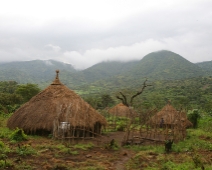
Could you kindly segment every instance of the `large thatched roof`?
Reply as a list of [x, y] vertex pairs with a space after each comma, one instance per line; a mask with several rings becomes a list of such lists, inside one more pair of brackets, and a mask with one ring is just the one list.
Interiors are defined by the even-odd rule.
[[135, 116], [137, 115], [135, 111], [131, 109], [131, 110], [130, 112], [130, 108], [121, 103], [120, 103], [116, 105], [110, 109], [109, 110], [108, 112], [116, 116], [123, 117], [130, 117], [131, 115]]
[[164, 124], [168, 125], [172, 125], [177, 124], [181, 122], [185, 122], [186, 127], [188, 127], [192, 126], [192, 124], [187, 118], [186, 113], [181, 111], [178, 111], [169, 103], [166, 105], [157, 113], [146, 123], [149, 124], [160, 124], [162, 117], [163, 119]]
[[35, 131], [40, 129], [50, 131], [53, 129], [53, 123], [56, 121], [62, 122], [67, 121], [65, 122], [70, 122], [71, 126], [76, 127], [85, 127], [93, 129], [97, 122], [104, 126], [106, 125], [106, 119], [101, 115], [86, 102], [78, 95], [73, 91], [68, 88], [59, 81], [58, 75], [59, 71], [57, 71], [57, 75], [53, 83], [41, 92], [32, 98], [15, 112], [9, 119], [7, 123], [7, 126], [12, 129], [17, 128], [15, 127], [21, 128], [26, 131]]

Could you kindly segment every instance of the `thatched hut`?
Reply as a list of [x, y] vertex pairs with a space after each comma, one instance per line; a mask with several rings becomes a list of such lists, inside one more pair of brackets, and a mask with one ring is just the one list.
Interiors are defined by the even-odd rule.
[[53, 132], [56, 126], [62, 122], [68, 122], [69, 126], [73, 128], [84, 129], [83, 136], [86, 130], [99, 134], [101, 130], [106, 124], [106, 119], [101, 115], [86, 102], [78, 95], [60, 82], [58, 75], [60, 71], [56, 70], [56, 77], [54, 81], [48, 87], [32, 98], [26, 103], [17, 110], [9, 119], [7, 125], [11, 130], [17, 127], [23, 129], [26, 133]]
[[187, 118], [186, 113], [181, 111], [178, 111], [169, 103], [166, 105], [157, 113], [147, 122], [147, 125], [154, 126], [162, 127], [160, 126], [172, 127], [178, 125], [187, 127], [191, 127], [192, 125], [192, 124]]
[[115, 116], [122, 117], [128, 117], [135, 116], [138, 114], [132, 109], [131, 109], [123, 104], [121, 103], [120, 103], [108, 110], [109, 113]]

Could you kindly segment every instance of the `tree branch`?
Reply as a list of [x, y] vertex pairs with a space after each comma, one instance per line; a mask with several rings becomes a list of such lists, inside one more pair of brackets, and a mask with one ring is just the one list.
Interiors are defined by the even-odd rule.
[[136, 93], [136, 94], [131, 97], [130, 104], [132, 107], [133, 100], [135, 97], [141, 94], [142, 94], [142, 93], [147, 86], [153, 86], [151, 85], [147, 85], [146, 83], [148, 79], [146, 79], [143, 84], [142, 89]]
[[129, 107], [129, 104], [128, 104], [126, 96], [121, 92], [120, 93], [122, 97], [116, 96], [119, 100], [120, 99], [125, 106]]

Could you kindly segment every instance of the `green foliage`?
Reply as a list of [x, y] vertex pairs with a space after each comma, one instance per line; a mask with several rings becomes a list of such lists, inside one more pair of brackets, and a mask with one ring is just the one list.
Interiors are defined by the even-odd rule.
[[2, 93], [6, 93], [13, 94], [15, 91], [17, 87], [18, 83], [15, 81], [0, 81], [0, 92]]
[[84, 97], [84, 100], [91, 105], [94, 109], [98, 109], [99, 107], [100, 105], [101, 107], [101, 102], [99, 98], [95, 96], [90, 96], [90, 95], [86, 97]]
[[[58, 145], [57, 148], [60, 149], [60, 152], [72, 155], [78, 155], [79, 153], [79, 152], [75, 150], [71, 150], [73, 149], [73, 148], [69, 147], [65, 147], [64, 145]], [[86, 150], [88, 149], [85, 149], [83, 146], [83, 150]], [[77, 148], [74, 148], [75, 149]], [[80, 147], [80, 149], [81, 149], [81, 148]]]
[[101, 97], [101, 104], [102, 108], [111, 107], [115, 102], [110, 95], [107, 94], [103, 94]]
[[193, 156], [192, 154], [192, 159], [194, 163], [195, 167], [196, 168], [200, 168], [204, 167], [202, 160], [198, 154], [196, 152]]
[[25, 102], [26, 102], [32, 98], [34, 96], [40, 92], [40, 89], [37, 84], [27, 84], [25, 85], [19, 85], [16, 90], [16, 93], [22, 96], [24, 101]]
[[9, 169], [9, 167], [12, 167], [12, 162], [11, 161], [1, 160], [0, 161], [0, 169]]
[[98, 109], [103, 109], [107, 107], [111, 107], [115, 102], [111, 96], [107, 94], [103, 94], [99, 96], [91, 96], [91, 95], [84, 97], [84, 100], [90, 104], [93, 108]]
[[73, 148], [78, 149], [87, 150], [92, 148], [95, 146], [91, 143], [85, 144], [79, 144], [81, 143], [74, 145]]
[[14, 111], [16, 109], [13, 106], [13, 105], [18, 104], [20, 104], [22, 100], [22, 97], [21, 96], [17, 94], [1, 93], [0, 96], [0, 111], [2, 111], [6, 113], [10, 113]]
[[119, 150], [120, 148], [116, 141], [113, 139], [107, 144], [106, 144], [104, 148], [106, 149], [113, 150]]
[[191, 129], [186, 131], [188, 131], [188, 136], [186, 140], [178, 142], [179, 143], [174, 143], [172, 147], [172, 151], [175, 152], [189, 152], [187, 151], [193, 152], [194, 150], [201, 149], [207, 150], [211, 151], [212, 149], [212, 143], [211, 145], [210, 141], [204, 140], [202, 140], [202, 138], [205, 139], [212, 138], [212, 137], [211, 133], [207, 133], [200, 129]]
[[18, 141], [22, 141], [27, 140], [27, 136], [22, 129], [17, 128], [10, 136], [10, 140], [20, 142]]
[[1, 141], [0, 142], [0, 154], [4, 155], [5, 154], [10, 152], [11, 151], [10, 148]]
[[36, 149], [34, 149], [29, 145], [18, 145], [16, 152], [17, 152], [19, 156], [21, 156], [34, 155], [38, 153], [34, 150]]
[[193, 128], [197, 128], [198, 124], [198, 120], [199, 120], [201, 116], [200, 115], [199, 110], [195, 109], [193, 110], [188, 112], [188, 119], [192, 122], [193, 126]]
[[180, 163], [182, 164], [175, 163], [171, 161], [168, 160], [168, 161], [163, 164], [161, 170], [181, 170], [194, 169], [194, 165], [193, 167], [192, 163], [186, 163], [188, 162], [184, 163]]
[[64, 79], [66, 79], [66, 75], [70, 75], [70, 73], [72, 73], [76, 72], [72, 65], [52, 60], [45, 61], [39, 60], [32, 60], [34, 61], [13, 62], [2, 64], [1, 63], [0, 72], [0, 76], [1, 80], [14, 80], [21, 84], [30, 83], [37, 83], [41, 84], [46, 85], [45, 81], [51, 82], [53, 77], [55, 76], [55, 70], [60, 69], [58, 70], [63, 70], [61, 73], [61, 77], [62, 79], [65, 75]]
[[0, 142], [0, 170], [2, 168], [6, 168], [10, 166], [11, 166], [11, 162], [6, 160], [9, 158], [8, 157], [7, 154], [11, 151], [10, 148], [1, 141]]
[[28, 163], [23, 162], [20, 164], [15, 166], [17, 170], [33, 170], [36, 169], [32, 166], [27, 164]]
[[203, 117], [202, 115], [201, 119], [199, 119], [198, 123], [198, 127], [202, 129], [206, 132], [212, 132], [212, 116], [205, 116]]
[[211, 76], [212, 74], [212, 61], [209, 61], [205, 62], [197, 63], [198, 66], [205, 70], [209, 73], [210, 73]]
[[[182, 108], [187, 111], [196, 108], [202, 111], [211, 112], [212, 114], [212, 105], [210, 101], [212, 100], [212, 78], [206, 74], [202, 69], [204, 66], [200, 68], [196, 65], [186, 61], [180, 56], [174, 53], [167, 51], [161, 51], [159, 52], [149, 54], [140, 61], [136, 61], [124, 63], [118, 62], [107, 62], [98, 64], [83, 71], [76, 71], [76, 69], [72, 75], [68, 70], [68, 66], [63, 69], [60, 77], [62, 82], [82, 96], [90, 104], [96, 109], [101, 109], [107, 106], [111, 106], [113, 103], [104, 102], [104, 94], [109, 95], [116, 102], [115, 94], [125, 89], [132, 93], [132, 92], [140, 87], [146, 76], [153, 86], [146, 89], [143, 94], [134, 100], [134, 108], [150, 109], [155, 108], [160, 109], [166, 104], [167, 100], [171, 100], [174, 107], [178, 109]], [[46, 87], [53, 80], [49, 77], [55, 76], [55, 70], [47, 71], [47, 68], [39, 66], [45, 64], [43, 61], [33, 61], [31, 62], [26, 62], [38, 66], [38, 68], [31, 68], [25, 63], [13, 63], [13, 66], [9, 66], [10, 64], [6, 66], [1, 65], [2, 72], [1, 73], [9, 67], [14, 69], [16, 73], [18, 68], [23, 68], [19, 72], [21, 76], [20, 77], [26, 79], [18, 82], [25, 83], [38, 83], [40, 87]], [[0, 102], [4, 109], [2, 111], [6, 113], [12, 111], [7, 111], [6, 106], [8, 105], [21, 104], [29, 100], [34, 95], [23, 92], [23, 94], [15, 93], [16, 89], [21, 87], [23, 85], [18, 85], [17, 82], [5, 82], [0, 82], [0, 93], [5, 93], [0, 96]], [[19, 77], [17, 74], [5, 76], [13, 80], [13, 76]], [[56, 62], [50, 61], [56, 65], [59, 64], [61, 68], [63, 65]], [[199, 75], [204, 76], [206, 77], [200, 77]]]
[[115, 121], [116, 121], [116, 130], [119, 131], [124, 131], [126, 129], [128, 122], [129, 124], [129, 119], [125, 117], [117, 117]]

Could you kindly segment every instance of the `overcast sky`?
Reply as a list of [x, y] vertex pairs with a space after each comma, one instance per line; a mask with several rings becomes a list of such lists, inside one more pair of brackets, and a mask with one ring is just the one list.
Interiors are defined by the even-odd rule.
[[118, 60], [125, 61], [141, 59], [150, 52], [161, 50], [169, 50], [182, 56], [193, 63], [212, 60], [212, 0], [0, 0], [0, 62], [17, 61], [22, 61], [38, 59], [46, 60], [52, 59], [72, 64], [79, 69], [84, 69], [102, 61], [109, 61]]

